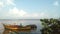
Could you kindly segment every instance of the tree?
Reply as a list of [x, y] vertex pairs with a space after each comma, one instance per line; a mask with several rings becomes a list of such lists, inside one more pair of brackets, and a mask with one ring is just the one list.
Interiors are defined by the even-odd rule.
[[41, 23], [42, 21], [43, 28], [41, 30], [42, 34], [60, 34], [60, 21], [58, 19], [54, 19], [52, 18], [50, 19], [40, 19]]

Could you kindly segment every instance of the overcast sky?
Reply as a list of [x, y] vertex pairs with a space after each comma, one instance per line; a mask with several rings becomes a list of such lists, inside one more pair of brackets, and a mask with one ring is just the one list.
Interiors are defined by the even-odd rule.
[[60, 0], [0, 0], [0, 19], [34, 19], [47, 18], [56, 18], [60, 17]]

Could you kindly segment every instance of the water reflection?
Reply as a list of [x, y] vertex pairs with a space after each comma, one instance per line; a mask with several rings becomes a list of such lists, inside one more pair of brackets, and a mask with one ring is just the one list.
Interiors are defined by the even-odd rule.
[[6, 30], [2, 33], [5, 34], [31, 34], [31, 31], [14, 31], [10, 30]]
[[22, 31], [24, 32], [20, 31], [14, 31], [10, 30], [6, 30], [2, 33], [5, 34], [40, 34], [40, 32], [36, 32], [28, 31]]
[[2, 33], [5, 34], [18, 34], [18, 33], [11, 30], [6, 30]]

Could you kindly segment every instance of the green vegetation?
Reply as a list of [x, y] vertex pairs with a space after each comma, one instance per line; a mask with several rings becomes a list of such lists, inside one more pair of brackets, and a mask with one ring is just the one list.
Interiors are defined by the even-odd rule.
[[41, 33], [44, 34], [60, 34], [60, 20], [51, 18], [52, 19], [40, 19], [41, 23], [42, 21], [43, 28], [41, 29]]

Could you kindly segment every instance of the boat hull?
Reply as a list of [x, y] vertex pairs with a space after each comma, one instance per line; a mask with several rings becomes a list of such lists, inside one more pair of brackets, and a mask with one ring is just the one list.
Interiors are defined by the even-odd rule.
[[5, 30], [9, 30], [18, 31], [31, 31], [31, 27], [22, 27], [18, 26], [8, 25], [4, 25]]

